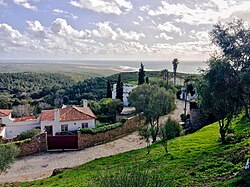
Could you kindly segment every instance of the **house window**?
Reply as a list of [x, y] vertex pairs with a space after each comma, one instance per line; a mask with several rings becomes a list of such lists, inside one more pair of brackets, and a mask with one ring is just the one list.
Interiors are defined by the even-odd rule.
[[82, 123], [82, 128], [88, 128], [88, 123]]
[[67, 132], [68, 130], [68, 125], [61, 125], [61, 132]]

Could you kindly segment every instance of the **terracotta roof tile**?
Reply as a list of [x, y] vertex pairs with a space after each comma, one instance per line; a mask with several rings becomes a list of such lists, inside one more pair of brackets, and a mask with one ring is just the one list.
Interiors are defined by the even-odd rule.
[[12, 112], [13, 110], [0, 109], [0, 117], [4, 117], [9, 116]]
[[16, 122], [27, 121], [32, 120], [36, 120], [36, 117], [34, 116], [24, 116], [26, 117], [14, 118], [13, 117], [13, 121]]
[[[87, 120], [96, 119], [96, 117], [93, 113], [90, 108], [86, 107], [82, 107], [70, 106], [72, 107], [67, 107], [59, 110], [60, 114], [60, 121], [70, 121], [83, 120]], [[40, 117], [40, 121], [52, 121], [54, 120], [54, 116], [55, 110], [43, 110]]]

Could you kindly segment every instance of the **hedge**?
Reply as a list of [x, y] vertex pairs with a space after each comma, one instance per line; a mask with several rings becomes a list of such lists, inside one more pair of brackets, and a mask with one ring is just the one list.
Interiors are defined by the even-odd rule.
[[95, 128], [86, 128], [80, 129], [80, 132], [83, 134], [88, 133], [95, 134], [108, 131], [109, 130], [111, 130], [119, 127], [123, 125], [125, 123], [120, 122], [112, 124], [99, 127]]

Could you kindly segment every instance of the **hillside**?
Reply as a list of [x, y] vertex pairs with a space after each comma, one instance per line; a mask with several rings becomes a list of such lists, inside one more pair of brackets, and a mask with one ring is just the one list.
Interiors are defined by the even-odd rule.
[[151, 151], [149, 155], [147, 155], [147, 149], [141, 149], [109, 157], [101, 158], [72, 169], [68, 169], [63, 172], [51, 177], [41, 180], [19, 184], [22, 186], [63, 186], [67, 183], [67, 186], [95, 186], [99, 176], [104, 173], [117, 171], [124, 167], [131, 169], [134, 165], [138, 164], [145, 170], [149, 171], [156, 170], [160, 177], [166, 181], [168, 186], [249, 186], [249, 173], [242, 173], [246, 160], [250, 155], [250, 123], [246, 121], [240, 116], [233, 121], [232, 128], [234, 135], [230, 144], [222, 145], [218, 140], [219, 135], [218, 130], [218, 124], [216, 123], [207, 126], [193, 134], [191, 134], [174, 139], [169, 144], [170, 153], [166, 155], [163, 148], [159, 142], [151, 146]]

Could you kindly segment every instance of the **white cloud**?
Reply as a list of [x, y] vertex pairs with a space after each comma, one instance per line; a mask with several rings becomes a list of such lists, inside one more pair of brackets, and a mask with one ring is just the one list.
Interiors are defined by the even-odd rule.
[[94, 0], [96, 1], [88, 0], [79, 0], [77, 1], [70, 1], [69, 3], [74, 6], [76, 7], [89, 9], [99, 13], [114, 14], [119, 15], [123, 13], [126, 13], [132, 10], [133, 8], [132, 4], [130, 1], [124, 0]]
[[140, 11], [148, 11], [150, 7], [149, 5], [144, 5], [139, 7]]
[[140, 23], [135, 21], [133, 21], [131, 22], [135, 25], [140, 25]]
[[72, 17], [73, 20], [77, 20], [78, 18], [79, 17], [75, 15], [72, 13], [68, 13], [70, 12], [59, 9], [54, 9], [53, 12], [55, 15], [63, 15], [65, 17]]
[[171, 32], [169, 33], [173, 32], [181, 36], [182, 34], [182, 30], [178, 27], [177, 27], [173, 24], [170, 22], [165, 22], [164, 24], [160, 24], [157, 26], [157, 30], [158, 28], [160, 31]]
[[160, 35], [158, 36], [156, 36], [156, 38], [160, 38], [166, 40], [170, 40], [174, 38], [170, 36], [169, 36], [165, 33], [160, 33]]
[[155, 16], [166, 15], [168, 16], [173, 15], [176, 17], [175, 21], [182, 23], [186, 23], [192, 25], [209, 24], [213, 24], [220, 20], [224, 20], [236, 15], [237, 16], [244, 19], [244, 18], [249, 19], [247, 16], [242, 16], [241, 12], [250, 12], [250, 2], [237, 3], [237, 2], [233, 0], [229, 1], [223, 0], [209, 0], [208, 2], [199, 4], [196, 4], [194, 8], [189, 8], [187, 5], [178, 3], [176, 4], [171, 4], [166, 1], [162, 1], [161, 6], [157, 7], [154, 11], [153, 9], [148, 11], [149, 16]]
[[28, 9], [30, 9], [34, 11], [37, 11], [38, 10], [36, 6], [32, 5], [31, 5], [29, 0], [14, 0], [14, 3]]
[[142, 21], [145, 19], [141, 16], [136, 17], [142, 22]]

